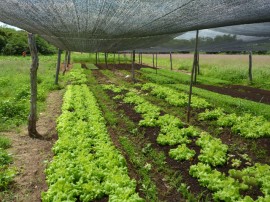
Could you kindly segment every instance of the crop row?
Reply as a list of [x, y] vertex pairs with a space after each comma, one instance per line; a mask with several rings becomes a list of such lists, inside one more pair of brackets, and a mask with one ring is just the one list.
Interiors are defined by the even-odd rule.
[[[212, 110], [206, 109], [206, 111], [199, 114], [199, 120], [210, 121], [216, 120], [218, 126], [223, 127], [230, 127], [235, 134], [239, 134], [246, 138], [257, 138], [270, 136], [270, 123], [264, 117], [260, 116], [254, 116], [250, 114], [245, 113], [241, 116], [237, 116], [235, 113], [231, 114], [226, 114], [222, 108], [218, 108]], [[183, 106], [187, 105], [187, 94], [179, 92], [173, 89], [156, 84], [151, 83], [147, 83], [142, 86], [142, 90], [147, 90], [153, 95], [159, 98], [163, 99], [173, 106]], [[211, 105], [204, 99], [193, 96], [191, 106], [195, 108], [206, 108]]]
[[[160, 127], [160, 134], [158, 135], [157, 142], [162, 145], [178, 145], [178, 147], [169, 151], [169, 155], [176, 160], [182, 161], [185, 160], [190, 160], [195, 156], [196, 152], [193, 150], [188, 148], [188, 144], [191, 143], [192, 139], [197, 138], [195, 142], [197, 145], [201, 147], [201, 151], [198, 157], [200, 163], [191, 167], [190, 170], [190, 175], [198, 179], [200, 184], [213, 191], [214, 200], [235, 201], [246, 201], [244, 202], [254, 201], [250, 196], [242, 197], [241, 192], [253, 188], [253, 186], [236, 177], [232, 174], [228, 176], [216, 170], [213, 170], [212, 167], [223, 165], [226, 163], [229, 158], [227, 158], [228, 146], [222, 143], [220, 139], [212, 137], [212, 136], [204, 132], [200, 132], [192, 126], [184, 128], [184, 124], [176, 117], [166, 114], [162, 116], [160, 114], [161, 109], [147, 101], [141, 96], [139, 92], [134, 89], [127, 93], [124, 93], [127, 89], [110, 85], [110, 88], [105, 86], [103, 87], [113, 91], [122, 92], [122, 94], [117, 96], [117, 99], [122, 99], [126, 103], [133, 104], [136, 112], [141, 114], [143, 119], [139, 123], [143, 126], [155, 126]], [[254, 178], [254, 173], [251, 175], [252, 179], [256, 181], [256, 186], [260, 188], [265, 197], [259, 197], [257, 201], [263, 202], [269, 200], [269, 187], [267, 182], [263, 180], [261, 176]], [[229, 170], [230, 173], [236, 172], [245, 173], [246, 176], [249, 170], [254, 170], [264, 168], [267, 180], [270, 176], [269, 165], [255, 164], [255, 166], [249, 167], [243, 170]], [[141, 110], [143, 105], [145, 110]], [[232, 163], [236, 163], [233, 160]]]
[[[120, 202], [125, 201], [132, 201], [136, 202], [143, 201], [135, 191], [136, 187], [136, 181], [131, 179], [128, 175], [127, 165], [125, 159], [113, 144], [108, 134], [104, 118], [101, 111], [98, 106], [97, 101], [92, 93], [86, 85], [71, 85], [67, 87], [62, 108], [62, 115], [58, 118], [57, 127], [59, 139], [54, 145], [53, 150], [55, 155], [52, 161], [46, 170], [47, 180], [49, 187], [48, 191], [42, 194], [42, 198], [44, 202], [59, 201], [91, 201], [103, 198], [108, 196], [110, 201]], [[83, 83], [87, 80], [82, 81], [80, 75], [84, 73], [80, 70], [76, 70], [76, 74], [73, 74], [73, 83]]]
[[214, 123], [219, 126], [222, 127], [229, 127], [235, 134], [239, 134], [244, 137], [247, 138], [255, 138], [266, 137], [270, 137], [270, 122], [267, 121], [264, 117], [260, 116], [254, 116], [250, 114], [246, 114], [246, 113], [241, 116], [237, 116], [235, 113], [231, 114], [226, 114], [223, 109], [219, 108], [212, 110], [207, 110], [204, 112], [199, 114], [199, 120], [208, 121], [215, 121]]

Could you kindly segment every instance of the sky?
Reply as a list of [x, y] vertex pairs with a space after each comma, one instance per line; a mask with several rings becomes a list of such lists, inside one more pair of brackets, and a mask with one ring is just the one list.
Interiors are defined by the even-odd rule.
[[19, 28], [5, 24], [5, 23], [0, 22], [0, 27], [4, 26], [9, 28], [13, 28], [17, 30], [21, 30]]

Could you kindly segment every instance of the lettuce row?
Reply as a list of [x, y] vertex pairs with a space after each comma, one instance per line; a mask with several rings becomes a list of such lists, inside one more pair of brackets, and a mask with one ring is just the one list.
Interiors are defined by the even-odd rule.
[[[214, 192], [213, 196], [214, 200], [219, 201], [231, 202], [235, 201], [240, 202], [266, 202], [270, 201], [270, 165], [256, 164], [254, 166], [243, 169], [242, 171], [238, 170], [230, 170], [228, 176], [216, 170], [212, 170], [210, 166], [202, 163], [197, 163], [199, 164], [191, 166], [189, 172], [191, 176], [198, 178], [199, 183], [203, 186], [206, 187]], [[265, 197], [259, 196], [257, 200], [253, 200], [250, 196], [243, 197], [240, 193], [245, 190], [252, 189], [254, 185], [259, 186]]]
[[213, 165], [214, 166], [223, 165], [225, 164], [227, 160], [227, 155], [228, 147], [225, 143], [224, 145], [221, 140], [213, 137], [205, 132], [202, 132], [200, 137], [196, 142], [196, 144], [202, 148], [199, 156], [198, 157], [199, 160], [207, 164]]
[[88, 81], [83, 69], [81, 68], [79, 64], [74, 64], [73, 68], [70, 71], [67, 76], [68, 83], [70, 84], [77, 85], [86, 84], [87, 82]]
[[[150, 91], [151, 95], [153, 95], [159, 98], [163, 99], [171, 105], [174, 106], [180, 107], [187, 106], [188, 104], [188, 94], [186, 93], [181, 93], [173, 89], [156, 84], [152, 83], [147, 83], [143, 85], [142, 90], [145, 90]], [[192, 99], [191, 105], [193, 108], [202, 109], [210, 107], [210, 105], [205, 99], [197, 97], [198, 96], [193, 96]]]
[[179, 145], [177, 148], [173, 149], [170, 150], [169, 155], [170, 157], [176, 160], [182, 161], [183, 160], [190, 160], [195, 156], [196, 152], [193, 150], [189, 149], [186, 145], [187, 144], [181, 144], [183, 145]]
[[232, 131], [236, 134], [240, 134], [242, 136], [246, 138], [255, 138], [266, 137], [270, 137], [270, 122], [267, 121], [264, 117], [260, 116], [254, 116], [250, 114], [246, 114], [246, 113], [241, 116], [237, 116], [236, 114], [225, 114], [223, 109], [219, 108], [218, 109], [210, 110], [212, 111], [207, 110], [204, 112], [199, 114], [199, 120], [216, 120], [217, 125], [223, 127], [230, 127]]
[[47, 180], [49, 187], [48, 191], [42, 194], [42, 199], [44, 202], [77, 201], [90, 201], [109, 196], [109, 200], [117, 202], [124, 201], [131, 201], [138, 202], [143, 201], [135, 191], [137, 183], [129, 178], [125, 160], [112, 144], [106, 129], [105, 121], [99, 108], [96, 100], [86, 85], [76, 86], [68, 86], [67, 90], [64, 97], [64, 102], [62, 108], [62, 114], [59, 118], [57, 128], [59, 135], [59, 139], [54, 146], [53, 149], [55, 156], [46, 170]]

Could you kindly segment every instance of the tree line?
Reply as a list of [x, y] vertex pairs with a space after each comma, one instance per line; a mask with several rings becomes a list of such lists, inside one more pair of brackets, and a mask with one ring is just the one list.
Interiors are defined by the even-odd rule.
[[[0, 28], [0, 55], [22, 55], [23, 52], [29, 53], [29, 47], [28, 43], [27, 32], [22, 30], [16, 30], [11, 28], [1, 27]], [[36, 37], [37, 48], [39, 53], [43, 55], [48, 55], [56, 53], [56, 48], [52, 45], [39, 36]]]

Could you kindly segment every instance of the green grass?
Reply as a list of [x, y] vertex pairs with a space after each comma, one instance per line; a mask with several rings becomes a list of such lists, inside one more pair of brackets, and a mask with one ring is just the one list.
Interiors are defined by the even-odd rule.
[[[3, 56], [0, 56], [0, 131], [5, 131], [17, 127], [22, 124], [26, 123], [29, 110], [30, 106], [30, 75], [30, 66], [31, 64], [30, 57], [25, 58], [12, 56], [7, 57]], [[55, 56], [40, 56], [40, 63], [38, 71], [38, 110], [39, 112], [43, 110], [45, 106], [45, 102], [48, 92], [58, 88], [58, 86], [54, 85], [56, 58]]]
[[[269, 69], [270, 56], [253, 55], [253, 76], [254, 80], [251, 85], [248, 79], [248, 55], [212, 55], [200, 54], [200, 64], [201, 74], [199, 77], [200, 81], [205, 84], [215, 84], [215, 79], [221, 80], [225, 81], [225, 84], [233, 84], [250, 85], [261, 88], [266, 89], [270, 89], [270, 67]], [[184, 55], [182, 54], [174, 54], [173, 57], [173, 70], [183, 70], [189, 72], [191, 72], [193, 61], [193, 55], [189, 54]], [[169, 55], [159, 55], [158, 60], [158, 67], [165, 69], [170, 69], [170, 64]], [[152, 66], [152, 55], [143, 55], [143, 63]], [[221, 83], [217, 82], [217, 84], [223, 84]]]
[[[96, 54], [94, 53], [73, 53], [72, 56], [72, 61], [75, 63], [90, 63], [95, 64], [96, 62]], [[107, 62], [112, 64], [113, 63], [119, 64], [118, 63], [118, 54], [115, 54], [115, 58], [114, 59], [114, 54], [110, 53], [108, 56]], [[123, 63], [127, 61], [129, 62], [131, 61], [130, 54], [126, 54], [126, 57], [124, 57], [124, 54], [120, 54], [120, 56], [119, 58], [121, 63]], [[104, 53], [99, 53], [99, 56], [98, 63], [100, 63], [104, 64], [105, 62], [105, 57]]]

